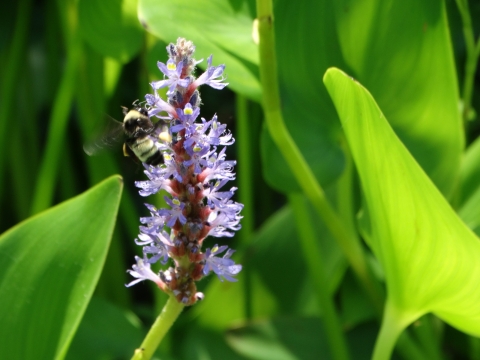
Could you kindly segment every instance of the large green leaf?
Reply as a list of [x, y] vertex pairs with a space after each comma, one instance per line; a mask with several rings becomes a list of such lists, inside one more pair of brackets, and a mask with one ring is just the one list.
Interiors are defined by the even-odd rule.
[[243, 360], [246, 358], [240, 356], [227, 344], [223, 332], [215, 332], [210, 329], [197, 326], [195, 326], [190, 323], [186, 326], [186, 330], [182, 332], [182, 345], [178, 347], [182, 355], [181, 359], [195, 360], [218, 359], [239, 360]]
[[139, 320], [133, 313], [121, 309], [103, 299], [94, 296], [90, 302], [84, 316], [74, 337], [66, 358], [68, 360], [82, 360], [86, 359], [93, 360], [127, 358], [132, 355], [134, 350], [141, 342], [145, 335]]
[[324, 81], [338, 112], [359, 173], [369, 215], [371, 236], [370, 245], [383, 267], [387, 283], [389, 307], [396, 313], [399, 326], [403, 327], [423, 314], [433, 312], [448, 323], [468, 333], [480, 335], [480, 288], [477, 283], [480, 276], [480, 241], [459, 218], [442, 195], [395, 134], [369, 92], [353, 79], [334, 67], [326, 72]]
[[[401, 139], [443, 193], [449, 195], [457, 177], [463, 144], [461, 120], [459, 115], [456, 76], [443, 1], [433, 0], [381, 0], [359, 1], [348, 0], [330, 1], [296, 1], [280, 0], [275, 2], [275, 30], [279, 77], [281, 89], [283, 115], [295, 141], [312, 167], [319, 170], [314, 172], [320, 182], [327, 183], [339, 175], [343, 164], [342, 156], [335, 142], [339, 131], [337, 116], [325, 90], [319, 83], [326, 69], [332, 66], [344, 68], [370, 89]], [[290, 192], [299, 189], [286, 164], [282, 160], [273, 174], [265, 174], [270, 184], [280, 190]], [[280, 156], [271, 141], [264, 144], [263, 159], [267, 166], [272, 162], [277, 163]]]
[[[315, 297], [311, 276], [291, 276], [291, 274], [308, 274], [308, 269], [304, 255], [301, 250], [299, 235], [297, 228], [304, 225], [300, 223], [296, 223], [293, 211], [290, 207], [286, 206], [273, 214], [255, 236], [253, 240], [254, 248], [249, 263], [254, 267], [265, 287], [273, 295], [283, 313], [308, 314], [318, 315], [318, 301]], [[334, 294], [345, 272], [346, 262], [336, 242], [329, 235], [323, 221], [303, 219], [307, 222], [312, 221], [315, 232], [318, 236], [318, 243], [321, 248], [325, 274], [329, 281], [323, 285], [329, 294]], [[315, 219], [315, 214], [305, 199], [305, 206], [310, 210], [311, 218]], [[254, 295], [254, 303], [257, 304], [262, 301], [263, 296], [259, 295], [257, 299]], [[314, 306], [305, 306], [312, 303], [312, 298]], [[257, 315], [265, 316], [267, 314], [261, 313]], [[283, 281], [278, 281], [279, 277]]]
[[122, 180], [117, 176], [113, 176], [86, 192], [74, 198], [29, 219], [6, 232], [0, 238], [0, 324], [0, 358], [21, 359], [60, 359], [64, 357], [70, 342], [86, 308], [99, 277], [107, 252], [114, 226], [122, 188]]
[[258, 102], [261, 96], [258, 78], [258, 48], [254, 43], [252, 37], [253, 17], [252, 12], [247, 3], [240, 0], [227, 1], [221, 0], [199, 0], [195, 1], [179, 0], [164, 1], [148, 0], [140, 0], [138, 9], [140, 21], [147, 29], [166, 43], [175, 42], [178, 37], [183, 37], [194, 42], [196, 49], [196, 57], [205, 59], [201, 67], [206, 66], [206, 60], [212, 53], [214, 65], [222, 63], [226, 64], [226, 74], [231, 88]]
[[[251, 322], [227, 331], [227, 341], [235, 350], [246, 358], [260, 360], [314, 360], [318, 359], [327, 360], [332, 358], [321, 319], [317, 317], [280, 317]], [[354, 329], [347, 334], [348, 342], [354, 353], [353, 359], [358, 360], [370, 359], [376, 333], [379, 329], [373, 324], [365, 324]]]
[[305, 359], [331, 359], [328, 344], [321, 320], [316, 318], [284, 317], [282, 318], [269, 319], [250, 323], [238, 328], [230, 330], [227, 334], [227, 340], [233, 348], [246, 358], [259, 360], [268, 359], [286, 360]]
[[87, 43], [98, 52], [104, 56], [113, 58], [121, 62], [127, 62], [133, 58], [139, 51], [143, 42], [143, 32], [136, 15], [136, 8], [137, 0], [113, 0], [91, 1], [84, 0], [79, 2], [79, 23], [82, 36]]

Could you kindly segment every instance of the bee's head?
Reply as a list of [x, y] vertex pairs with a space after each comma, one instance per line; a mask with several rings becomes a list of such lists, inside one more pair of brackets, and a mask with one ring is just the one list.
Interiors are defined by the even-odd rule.
[[136, 137], [148, 134], [152, 131], [154, 127], [148, 115], [148, 111], [144, 108], [140, 107], [128, 110], [127, 108], [122, 107], [125, 115], [123, 124], [126, 134], [131, 137]]

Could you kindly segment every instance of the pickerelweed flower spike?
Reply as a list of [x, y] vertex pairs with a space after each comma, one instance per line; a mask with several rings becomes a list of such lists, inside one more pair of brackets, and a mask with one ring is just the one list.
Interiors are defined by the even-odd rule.
[[[243, 205], [231, 200], [237, 188], [225, 185], [236, 177], [232, 169], [237, 163], [232, 160], [226, 161], [225, 148], [235, 141], [225, 125], [220, 123], [216, 115], [210, 120], [199, 117], [201, 100], [198, 88], [201, 84], [221, 90], [228, 84], [224, 82], [224, 65], [212, 66], [213, 56], [208, 57], [206, 71], [196, 79], [193, 74], [197, 62], [193, 57], [195, 48], [191, 42], [179, 37], [176, 44], [167, 45], [169, 60], [165, 63], [158, 62], [158, 66], [165, 79], [151, 83], [153, 94], [147, 94], [145, 104], [149, 117], [157, 117], [168, 123], [168, 135], [154, 140], [164, 159], [164, 163], [156, 166], [143, 164], [148, 180], [135, 182], [141, 196], [148, 196], [164, 190], [171, 195], [164, 197], [168, 208], [157, 209], [154, 205], [145, 204], [151, 216], [140, 218], [141, 225], [136, 244], [143, 247], [143, 258], [136, 257], [136, 263], [129, 272], [135, 279], [126, 286], [130, 286], [144, 280], [154, 281], [163, 291], [176, 297], [177, 301], [190, 306], [205, 296], [197, 291], [196, 282], [213, 271], [221, 281], [238, 281], [235, 277], [243, 267], [230, 258], [235, 251], [224, 245], [202, 251], [203, 240], [208, 236], [219, 237], [232, 237], [235, 231], [240, 229], [241, 212]], [[150, 267], [157, 262], [164, 265], [169, 263], [170, 267], [155, 274]], [[161, 88], [168, 88], [166, 101], [156, 91]]]

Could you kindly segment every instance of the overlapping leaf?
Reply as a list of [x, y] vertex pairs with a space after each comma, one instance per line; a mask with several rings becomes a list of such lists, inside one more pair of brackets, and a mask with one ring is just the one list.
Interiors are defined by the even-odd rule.
[[[455, 70], [443, 2], [435, 0], [420, 1], [410, 0], [337, 1], [297, 2], [282, 0], [275, 2], [276, 44], [284, 118], [297, 144], [312, 167], [318, 169], [315, 174], [324, 186], [339, 176], [343, 165], [343, 160], [336, 142], [339, 129], [336, 115], [325, 90], [319, 83], [327, 67], [336, 66], [345, 69], [370, 89], [402, 140], [442, 192], [450, 194], [458, 173], [463, 141], [457, 102], [458, 97]], [[294, 191], [298, 188], [285, 163], [271, 141], [264, 143], [265, 176], [273, 186], [283, 191]], [[271, 163], [275, 163], [276, 171], [270, 173]]]

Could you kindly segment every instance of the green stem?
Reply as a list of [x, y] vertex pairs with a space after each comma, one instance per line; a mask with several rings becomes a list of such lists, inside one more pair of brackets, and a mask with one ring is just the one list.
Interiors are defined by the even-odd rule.
[[468, 2], [467, 0], [457, 0], [456, 2], [462, 19], [463, 31], [465, 40], [466, 52], [466, 57], [462, 95], [464, 108], [463, 109], [463, 117], [465, 121], [472, 119], [471, 110], [471, 103], [473, 95], [474, 80], [478, 59], [480, 52], [480, 39], [475, 43], [474, 31], [472, 25]]
[[245, 205], [242, 211], [243, 218], [242, 221], [242, 230], [241, 228], [242, 239], [246, 242], [250, 241], [254, 228], [254, 224], [253, 219], [255, 219], [252, 182], [253, 184], [252, 157], [252, 145], [250, 140], [252, 136], [251, 122], [248, 117], [248, 100], [243, 95], [237, 94], [236, 99], [237, 139], [238, 159], [238, 177], [239, 189], [238, 193], [240, 202]]
[[390, 359], [398, 338], [402, 332], [414, 319], [418, 318], [418, 315], [405, 316], [407, 315], [399, 312], [391, 303], [387, 301], [379, 335], [376, 341], [372, 360], [383, 360]]
[[[252, 136], [251, 123], [248, 117], [248, 100], [243, 95], [237, 94], [236, 99], [237, 136], [238, 162], [237, 168], [239, 188], [238, 194], [240, 203], [244, 205], [242, 212], [243, 217], [242, 222], [242, 228], [237, 235], [243, 248], [248, 250], [253, 237], [255, 213], [254, 212], [255, 208], [253, 198], [253, 178], [252, 167], [253, 161], [251, 140]], [[247, 319], [252, 319], [252, 295], [251, 291], [252, 285], [252, 278], [251, 267], [246, 266], [244, 270], [245, 281], [242, 283], [245, 291], [245, 315]]]
[[22, 0], [18, 2], [17, 16], [12, 41], [8, 53], [5, 67], [2, 72], [2, 77], [0, 91], [1, 100], [0, 113], [0, 155], [0, 175], [0, 197], [2, 196], [1, 192], [5, 189], [4, 182], [6, 177], [6, 173], [5, 169], [7, 156], [3, 155], [7, 153], [6, 146], [11, 142], [8, 140], [9, 132], [8, 127], [12, 122], [13, 117], [12, 113], [16, 103], [15, 101], [17, 82], [25, 62], [25, 51], [27, 42], [27, 38], [30, 28], [30, 19], [33, 13], [32, 8], [32, 0]]
[[132, 360], [147, 360], [151, 358], [163, 338], [181, 313], [184, 307], [184, 305], [178, 302], [174, 296], [170, 296], [162, 311], [156, 320], [139, 348], [135, 350]]
[[58, 89], [49, 123], [46, 147], [41, 164], [33, 198], [31, 208], [31, 213], [34, 214], [49, 207], [52, 203], [54, 188], [55, 188], [58, 169], [63, 149], [67, 124], [75, 90], [77, 83], [77, 75], [81, 52], [81, 39], [76, 24], [76, 19], [71, 16], [73, 4], [69, 4], [70, 15], [68, 23], [71, 36], [67, 36], [66, 40], [68, 45], [66, 66]]
[[335, 307], [327, 285], [329, 283], [327, 274], [325, 273], [324, 256], [320, 251], [319, 240], [319, 236], [313, 227], [308, 210], [303, 199], [303, 195], [297, 194], [289, 194], [289, 201], [295, 216], [300, 243], [303, 253], [316, 293], [322, 312], [323, 323], [326, 331], [326, 335], [329, 342], [331, 352], [334, 359], [347, 359], [349, 358], [347, 345]]
[[282, 153], [291, 170], [303, 191], [327, 226], [339, 245], [353, 269], [355, 274], [365, 289], [377, 309], [381, 309], [383, 305], [383, 296], [369, 270], [361, 244], [357, 238], [351, 236], [327, 200], [323, 191], [288, 131], [282, 117], [277, 74], [273, 25], [273, 9], [272, 0], [257, 0], [257, 13], [260, 44], [260, 72], [263, 90], [263, 106], [268, 129], [273, 139]]

